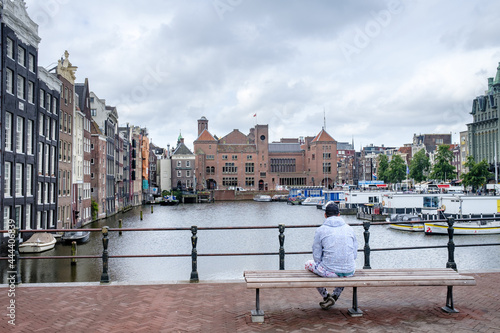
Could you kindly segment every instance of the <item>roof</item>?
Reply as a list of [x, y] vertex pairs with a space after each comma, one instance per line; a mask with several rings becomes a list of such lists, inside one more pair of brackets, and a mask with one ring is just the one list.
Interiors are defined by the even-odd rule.
[[193, 155], [193, 154], [190, 150], [184, 143], [180, 143], [177, 147], [172, 155]]
[[207, 129], [204, 129], [197, 139], [194, 141], [217, 141], [211, 134]]
[[286, 152], [286, 153], [295, 152], [301, 152], [302, 150], [300, 145], [297, 141], [297, 143], [271, 143], [268, 145], [268, 149], [269, 153]]
[[320, 142], [335, 141], [323, 128], [321, 131], [311, 142]]

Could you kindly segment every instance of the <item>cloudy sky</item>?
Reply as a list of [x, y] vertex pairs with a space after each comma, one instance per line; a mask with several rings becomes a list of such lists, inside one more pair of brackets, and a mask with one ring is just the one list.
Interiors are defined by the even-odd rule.
[[458, 142], [458, 135], [472, 119], [470, 113], [472, 100], [487, 88], [487, 78], [495, 76], [500, 57], [500, 35], [498, 31], [499, 1], [368, 0], [364, 1], [304, 0], [159, 0], [135, 1], [129, 0], [81, 1], [59, 0], [26, 0], [29, 15], [40, 27], [39, 66], [50, 68], [68, 50], [72, 64], [78, 66], [77, 81], [89, 80], [91, 90], [109, 105], [117, 106], [120, 124], [128, 123], [148, 128], [152, 142], [159, 146], [174, 145], [180, 132], [190, 147], [197, 136], [197, 119], [206, 116], [211, 133], [221, 137], [236, 129], [246, 134], [256, 123], [269, 125], [270, 139], [276, 141], [283, 137], [315, 136], [326, 123], [326, 130], [338, 141], [354, 141], [356, 150], [370, 144], [398, 147], [411, 142], [414, 133], [453, 133], [453, 142]]

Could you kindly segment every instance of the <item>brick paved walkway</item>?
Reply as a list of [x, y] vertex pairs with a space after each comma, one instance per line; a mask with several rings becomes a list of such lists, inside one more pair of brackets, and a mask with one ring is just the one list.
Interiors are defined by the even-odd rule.
[[147, 285], [115, 285], [101, 286], [97, 284], [82, 286], [68, 284], [52, 286], [24, 285], [16, 287], [16, 328], [7, 323], [8, 290], [3, 284], [0, 290], [0, 305], [1, 311], [0, 332], [185, 332], [375, 332], [500, 332], [500, 273], [473, 274], [477, 281], [477, 287], [454, 287], [455, 307], [461, 311], [457, 314], [446, 314], [439, 309], [445, 304], [446, 287], [428, 287], [358, 288], [359, 305], [365, 314], [360, 318], [352, 318], [346, 314], [351, 304], [352, 288], [346, 288], [341, 298], [333, 308], [325, 312], [318, 306], [319, 296], [315, 290], [301, 289], [261, 290], [261, 307], [265, 312], [265, 324], [251, 323], [250, 311], [255, 305], [255, 291], [246, 289], [244, 283], [159, 284]]

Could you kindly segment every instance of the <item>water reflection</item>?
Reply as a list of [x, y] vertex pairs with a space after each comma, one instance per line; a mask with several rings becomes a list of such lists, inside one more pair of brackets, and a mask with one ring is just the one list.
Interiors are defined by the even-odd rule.
[[[261, 203], [250, 201], [246, 202], [220, 202], [212, 204], [190, 204], [174, 206], [155, 206], [152, 214], [149, 206], [138, 207], [128, 212], [91, 224], [90, 228], [100, 228], [105, 225], [117, 229], [119, 219], [123, 219], [123, 228], [172, 227], [188, 228], [193, 225], [200, 227], [260, 226], [295, 225], [317, 225], [323, 223], [323, 212], [313, 207], [292, 206], [285, 203]], [[279, 256], [250, 256], [208, 257], [200, 255], [208, 253], [235, 253], [278, 252], [279, 248], [278, 229], [258, 230], [198, 230], [198, 271], [200, 280], [222, 280], [241, 279], [243, 270], [260, 269], [279, 269]], [[191, 232], [182, 230], [163, 232], [146, 231], [126, 232], [121, 236], [116, 232], [109, 232], [109, 255], [161, 254], [191, 254]], [[191, 269], [191, 257], [168, 258], [110, 258], [109, 271], [111, 281], [166, 281], [189, 280]], [[77, 265], [71, 265], [71, 259], [50, 259], [30, 260], [21, 260], [21, 274], [23, 283], [62, 282], [80, 282], [99, 281], [102, 271], [102, 259], [79, 259]], [[381, 251], [371, 253], [371, 267], [376, 268], [418, 267], [427, 268], [438, 268], [445, 267], [448, 255], [446, 248], [419, 250]], [[447, 236], [427, 236], [423, 233], [412, 233], [390, 229], [386, 226], [371, 226], [370, 231], [370, 245], [371, 249], [380, 248], [438, 245], [447, 245]], [[458, 269], [479, 270], [500, 269], [500, 246], [484, 247], [456, 248], [455, 259]], [[286, 228], [285, 233], [285, 251], [296, 252], [310, 251], [315, 228]], [[102, 233], [91, 233], [90, 242], [78, 246], [78, 255], [102, 255]], [[499, 243], [500, 235], [455, 236], [455, 244]], [[312, 255], [287, 255], [285, 262], [285, 269], [303, 269], [303, 263]], [[58, 243], [54, 249], [38, 254], [29, 254], [29, 256], [54, 256], [71, 255], [71, 246]], [[360, 249], [364, 246], [363, 227], [355, 227]], [[2, 283], [6, 283], [7, 262], [1, 261]], [[364, 262], [363, 253], [359, 253], [356, 266], [362, 269]], [[359, 223], [355, 217], [344, 215], [345, 221]], [[144, 209], [143, 220], [140, 220], [140, 209]]]

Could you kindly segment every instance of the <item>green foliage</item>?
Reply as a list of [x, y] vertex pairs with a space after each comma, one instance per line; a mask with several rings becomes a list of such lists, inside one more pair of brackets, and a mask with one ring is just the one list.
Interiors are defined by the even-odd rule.
[[164, 190], [161, 192], [162, 197], [170, 195], [170, 191]]
[[394, 183], [400, 183], [402, 180], [406, 178], [406, 166], [405, 162], [401, 156], [399, 155], [394, 155], [392, 159], [389, 163], [389, 182]]
[[435, 160], [436, 161], [432, 169], [432, 172], [430, 176], [431, 179], [447, 181], [446, 180], [450, 179], [456, 179], [456, 172], [455, 167], [450, 164], [453, 159], [453, 153], [450, 149], [450, 145], [439, 145], [438, 150]]
[[92, 220], [96, 220], [98, 215], [98, 211], [99, 207], [98, 208], [98, 203], [92, 199], [91, 200], [91, 210]]
[[379, 154], [377, 158], [378, 162], [378, 166], [377, 175], [378, 179], [387, 183], [388, 181], [389, 175], [388, 170], [389, 172], [389, 167], [388, 156], [384, 154]]
[[465, 163], [465, 167], [469, 168], [469, 173], [463, 173], [461, 176], [463, 183], [464, 187], [472, 186], [474, 192], [478, 188], [484, 186], [488, 178], [492, 176], [491, 172], [488, 171], [489, 166], [486, 160], [484, 159], [480, 162], [476, 164], [473, 157], [469, 155], [467, 158], [467, 162]]
[[426, 174], [430, 171], [431, 166], [429, 158], [426, 153], [425, 149], [421, 149], [414, 155], [410, 163], [409, 170], [410, 168], [410, 175], [409, 173], [410, 178], [414, 179], [416, 183], [426, 180]]

